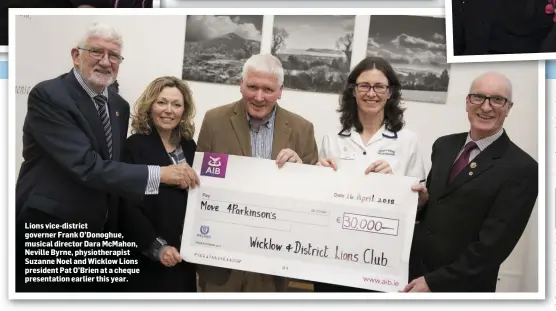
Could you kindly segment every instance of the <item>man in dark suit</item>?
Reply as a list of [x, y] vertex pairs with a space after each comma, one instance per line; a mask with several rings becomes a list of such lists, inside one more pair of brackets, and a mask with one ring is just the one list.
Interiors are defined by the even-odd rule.
[[555, 30], [553, 18], [554, 14], [547, 14], [544, 9], [549, 2], [540, 0], [481, 0], [452, 0], [453, 49], [456, 56], [461, 55], [509, 54], [522, 53], [556, 52]]
[[513, 105], [511, 84], [502, 74], [488, 73], [477, 78], [472, 84], [466, 103], [470, 128], [470, 132], [450, 135], [439, 138], [432, 146], [432, 166], [426, 182], [426, 189], [422, 186], [414, 186], [414, 190], [420, 191], [419, 201], [422, 207], [418, 214], [418, 221], [415, 227], [409, 267], [410, 282], [403, 291], [414, 292], [492, 292], [496, 290], [497, 276], [501, 264], [511, 253], [521, 236], [527, 224], [538, 195], [538, 164], [534, 159], [512, 142], [503, 128], [504, 121]]
[[[41, 256], [26, 256], [25, 250], [26, 233], [48, 231], [47, 224], [83, 224], [77, 228], [65, 232], [115, 232], [117, 220], [111, 216], [116, 215], [119, 196], [157, 195], [160, 183], [178, 185], [183, 188], [190, 186], [195, 180], [192, 169], [186, 164], [182, 164], [163, 167], [120, 163], [121, 147], [127, 136], [130, 105], [108, 86], [116, 80], [122, 58], [121, 53], [122, 37], [108, 25], [94, 24], [88, 30], [82, 41], [71, 51], [74, 67], [71, 71], [56, 78], [38, 83], [29, 94], [28, 109], [23, 128], [23, 161], [16, 186], [16, 291], [55, 291], [80, 290], [79, 285], [72, 282], [47, 283], [25, 282], [24, 268], [41, 266], [24, 265], [25, 259], [30, 258], [37, 259]], [[57, 234], [51, 241], [84, 241], [83, 236], [64, 239]], [[37, 241], [50, 241], [38, 237]], [[60, 228], [52, 232], [64, 231]]]

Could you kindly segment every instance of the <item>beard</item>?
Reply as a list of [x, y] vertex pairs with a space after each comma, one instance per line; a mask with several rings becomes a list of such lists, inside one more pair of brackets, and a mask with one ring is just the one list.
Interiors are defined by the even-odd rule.
[[114, 83], [115, 79], [113, 75], [114, 74], [106, 75], [102, 75], [98, 73], [94, 72], [94, 67], [93, 69], [87, 77], [82, 71], [84, 67], [84, 63], [82, 59], [80, 59], [80, 73], [84, 79], [87, 84], [91, 86], [95, 89], [103, 89], [103, 90], [110, 85]]
[[111, 85], [115, 80], [112, 76], [108, 77], [98, 77], [93, 73], [86, 79], [87, 83], [88, 83], [97, 87], [102, 87], [103, 89]]

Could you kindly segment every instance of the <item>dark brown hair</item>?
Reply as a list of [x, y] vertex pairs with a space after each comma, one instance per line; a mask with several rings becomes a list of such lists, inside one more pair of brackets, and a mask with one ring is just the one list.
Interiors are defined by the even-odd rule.
[[348, 130], [355, 126], [356, 131], [361, 133], [363, 129], [358, 116], [358, 109], [354, 93], [357, 78], [364, 72], [369, 70], [376, 69], [382, 72], [387, 78], [391, 95], [387, 101], [384, 108], [384, 118], [383, 122], [387, 130], [393, 132], [397, 132], [402, 129], [404, 125], [403, 116], [404, 108], [400, 107], [401, 103], [401, 85], [393, 68], [385, 59], [378, 57], [367, 57], [360, 62], [351, 72], [348, 77], [340, 98], [340, 107], [337, 111], [341, 114], [340, 119], [343, 130]]

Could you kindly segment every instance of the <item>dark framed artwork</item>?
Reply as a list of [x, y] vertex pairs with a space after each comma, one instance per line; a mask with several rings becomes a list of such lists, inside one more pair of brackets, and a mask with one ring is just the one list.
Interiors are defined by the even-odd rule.
[[263, 15], [222, 15], [218, 16], [210, 15], [191, 15], [187, 17], [182, 74], [182, 79], [186, 80], [226, 84], [239, 85], [244, 62], [252, 55], [260, 53], [261, 47], [261, 35], [263, 19]]
[[271, 53], [281, 60], [285, 72], [284, 87], [288, 89], [326, 93], [340, 93], [349, 73], [352, 51], [355, 16], [285, 16], [279, 15], [274, 17]]
[[444, 104], [446, 102], [450, 73], [446, 55], [445, 18], [441, 17], [390, 15], [371, 15], [370, 22], [367, 49], [367, 56], [378, 56], [388, 60], [397, 73], [402, 85], [402, 98], [406, 101], [412, 101]]

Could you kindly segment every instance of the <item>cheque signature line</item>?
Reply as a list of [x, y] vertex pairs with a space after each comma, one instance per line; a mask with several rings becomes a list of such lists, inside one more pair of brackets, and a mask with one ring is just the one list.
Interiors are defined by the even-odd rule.
[[313, 215], [316, 216], [322, 216], [324, 217], [329, 216], [329, 213], [323, 214], [315, 213], [313, 212], [299, 211], [288, 209], [284, 209], [272, 207], [268, 207], [251, 204], [239, 202], [233, 202], [220, 200], [210, 199], [210, 201], [219, 202], [223, 203], [224, 204], [237, 204], [242, 205], [249, 206], [253, 208], [257, 208], [272, 209], [282, 211], [286, 211], [294, 213], [307, 214]]
[[284, 232], [291, 232], [291, 225], [288, 230], [284, 230], [275, 228], [272, 228], [260, 226], [249, 225], [241, 223], [232, 222], [228, 221], [224, 221], [211, 219], [205, 218], [200, 218], [205, 221], [223, 223], [237, 225], [250, 227], [262, 229], [266, 229]]

